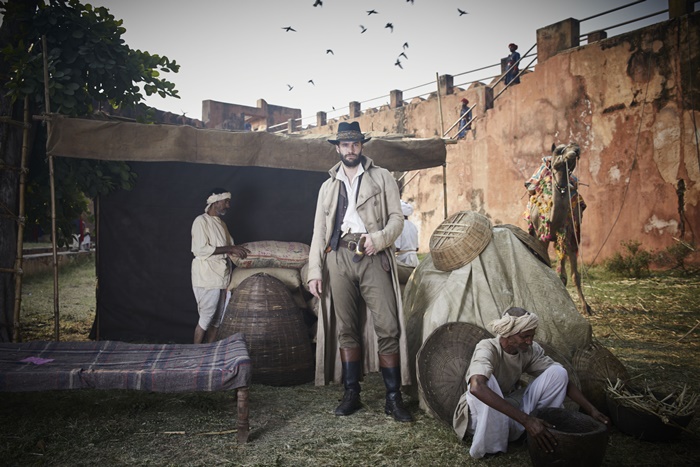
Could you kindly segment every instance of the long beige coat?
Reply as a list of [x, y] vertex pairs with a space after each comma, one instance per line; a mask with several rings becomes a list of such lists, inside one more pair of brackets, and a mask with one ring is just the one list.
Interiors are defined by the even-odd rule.
[[[365, 172], [362, 178], [357, 200], [357, 211], [365, 226], [375, 247], [379, 250], [388, 249], [391, 262], [392, 278], [401, 334], [399, 341], [402, 376], [402, 383], [407, 386], [411, 381], [409, 370], [408, 353], [404, 317], [394, 251], [394, 242], [403, 230], [403, 216], [400, 203], [400, 195], [397, 184], [390, 172], [375, 165], [373, 161], [365, 156], [364, 166]], [[330, 178], [320, 187], [315, 215], [313, 235], [310, 249], [307, 281], [322, 279], [323, 292], [317, 332], [316, 375], [315, 381], [316, 385], [324, 385], [330, 381], [341, 382], [342, 374], [330, 285], [324, 264], [326, 255], [325, 250], [330, 241], [334, 224], [338, 197], [341, 181], [336, 178], [336, 174], [341, 165], [341, 161], [329, 171]], [[377, 340], [374, 332], [371, 314], [365, 312], [363, 319], [363, 355], [365, 372], [379, 371], [377, 351]]]

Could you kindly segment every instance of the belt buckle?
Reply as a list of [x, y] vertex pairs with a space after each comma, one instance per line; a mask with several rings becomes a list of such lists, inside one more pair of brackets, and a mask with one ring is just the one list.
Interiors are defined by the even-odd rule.
[[[364, 238], [360, 237], [358, 241], [354, 241], [348, 242], [348, 248], [352, 250], [354, 252], [355, 256], [360, 258], [358, 259], [360, 259], [364, 256], [365, 252], [364, 245]], [[354, 244], [354, 248], [350, 246]]]

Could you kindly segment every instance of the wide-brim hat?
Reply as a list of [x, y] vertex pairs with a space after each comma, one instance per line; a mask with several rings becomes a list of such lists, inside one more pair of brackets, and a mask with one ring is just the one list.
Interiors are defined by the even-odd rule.
[[370, 140], [372, 137], [367, 137], [361, 132], [359, 122], [341, 122], [338, 127], [338, 132], [335, 139], [328, 139], [328, 142], [332, 144], [337, 144], [342, 141], [360, 142], [364, 143]]
[[514, 43], [510, 43], [508, 46], [509, 48], [513, 47], [517, 50], [518, 49], [518, 45]]

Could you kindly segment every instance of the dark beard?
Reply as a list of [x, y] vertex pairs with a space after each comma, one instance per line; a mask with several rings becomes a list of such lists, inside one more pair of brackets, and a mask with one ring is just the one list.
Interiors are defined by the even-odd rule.
[[351, 162], [347, 161], [341, 154], [341, 160], [344, 165], [351, 168], [353, 167], [357, 167], [359, 165], [364, 162], [364, 157], [361, 153], [355, 160], [355, 161]]

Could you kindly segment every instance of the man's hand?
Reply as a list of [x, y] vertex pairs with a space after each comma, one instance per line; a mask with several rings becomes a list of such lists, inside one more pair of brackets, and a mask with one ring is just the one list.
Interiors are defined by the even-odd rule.
[[233, 245], [229, 247], [229, 249], [228, 254], [237, 256], [241, 259], [245, 259], [250, 252], [251, 251], [242, 246], [238, 245]]
[[364, 248], [365, 254], [370, 255], [375, 255], [380, 252], [374, 247], [373, 243], [369, 234], [362, 234], [361, 237], [365, 239], [364, 244]]
[[316, 297], [316, 298], [321, 299], [322, 289], [322, 281], [318, 279], [314, 279], [308, 282], [310, 292]]
[[556, 428], [549, 423], [543, 420], [530, 415], [528, 415], [526, 421], [523, 425], [528, 433], [535, 441], [540, 449], [544, 450], [546, 452], [554, 452], [554, 449], [557, 444], [556, 439], [552, 433], [546, 428]]
[[610, 421], [608, 417], [604, 414], [599, 411], [594, 407], [593, 406], [589, 413], [590, 416], [595, 419], [602, 423], [607, 427], [610, 428]]

